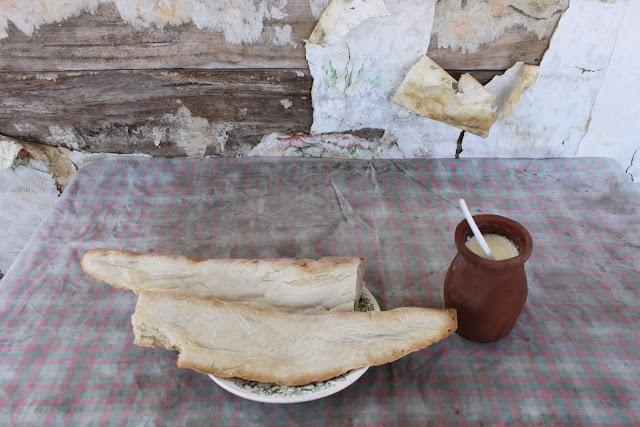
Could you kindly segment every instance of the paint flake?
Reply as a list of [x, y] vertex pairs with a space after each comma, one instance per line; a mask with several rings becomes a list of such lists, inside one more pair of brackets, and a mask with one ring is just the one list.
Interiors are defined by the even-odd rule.
[[74, 150], [79, 150], [80, 146], [84, 146], [85, 144], [83, 139], [71, 128], [63, 128], [59, 126], [55, 125], [51, 125], [47, 127], [50, 133], [50, 135], [44, 139], [49, 143], [53, 145], [57, 145], [65, 147]]
[[[236, 125], [224, 123], [213, 123], [202, 117], [193, 116], [190, 110], [182, 105], [178, 110], [176, 114], [165, 114], [161, 120], [162, 124], [161, 129], [165, 129], [162, 139], [168, 141], [175, 142], [177, 146], [183, 149], [188, 157], [203, 157], [206, 153], [208, 147], [213, 146], [215, 152], [219, 154], [224, 152], [228, 138], [227, 131], [235, 129]], [[156, 136], [154, 133], [154, 142]]]
[[280, 99], [280, 104], [286, 109], [290, 108], [293, 104], [289, 99], [282, 99], [281, 101]]
[[274, 26], [275, 31], [275, 35], [273, 38], [273, 44], [279, 46], [290, 45], [296, 48], [300, 45], [292, 41], [292, 27], [289, 25], [285, 25], [283, 26]]

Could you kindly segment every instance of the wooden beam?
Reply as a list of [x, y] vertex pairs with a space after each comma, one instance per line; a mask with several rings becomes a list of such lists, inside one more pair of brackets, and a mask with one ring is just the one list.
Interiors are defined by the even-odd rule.
[[[62, 73], [44, 75], [31, 73], [0, 73], [0, 133], [11, 137], [91, 152], [146, 153], [158, 156], [183, 156], [188, 153], [176, 142], [183, 134], [185, 138], [207, 138], [219, 131], [224, 131], [228, 137], [224, 145], [210, 144], [205, 155], [233, 156], [245, 154], [267, 133], [292, 131], [309, 132], [312, 121], [312, 110], [310, 93], [312, 80], [309, 76], [299, 77], [295, 70], [226, 70], [114, 71], [108, 70], [96, 72]], [[287, 99], [292, 105], [285, 109]]]
[[[42, 25], [30, 38], [10, 23], [7, 39], [0, 39], [0, 71], [58, 71], [87, 70], [144, 69], [161, 69], [276, 68], [308, 68], [303, 39], [307, 38], [316, 24], [307, 2], [296, 1], [288, 3], [289, 16], [281, 20], [265, 20], [261, 42], [246, 44], [232, 44], [227, 42], [222, 35], [208, 30], [201, 30], [191, 23], [175, 27], [169, 26], [162, 30], [156, 28], [138, 29], [122, 21], [114, 4], [101, 5], [96, 14], [84, 13], [60, 23]], [[285, 25], [292, 26], [292, 40], [297, 46], [289, 44], [280, 46], [273, 43], [277, 27]]]
[[[165, 69], [275, 68], [308, 69], [303, 41], [310, 35], [316, 23], [307, 2], [298, 1], [287, 4], [288, 16], [281, 20], [265, 20], [261, 42], [241, 45], [227, 43], [222, 35], [206, 30], [199, 30], [193, 23], [176, 27], [137, 29], [123, 22], [114, 4], [101, 5], [96, 14], [85, 13], [59, 23], [43, 25], [30, 38], [10, 23], [7, 38], [0, 40], [0, 71], [24, 72], [37, 71], [49, 72], [94, 70]], [[537, 65], [548, 46], [552, 32], [540, 38], [518, 27], [508, 30], [495, 41], [480, 46], [478, 52], [464, 53], [455, 50], [438, 48], [438, 34], [434, 32], [427, 54], [445, 69], [490, 70], [504, 70], [519, 61]], [[281, 46], [273, 44], [276, 26], [292, 26], [292, 44]], [[437, 14], [434, 19], [446, 19]]]
[[[29, 141], [93, 152], [130, 153], [144, 153], [156, 156], [184, 156], [188, 154], [177, 142], [181, 135], [198, 138], [210, 130], [223, 129], [228, 137], [223, 147], [215, 143], [207, 147], [206, 155], [229, 156], [245, 155], [267, 133], [292, 131], [309, 133], [312, 122], [311, 78], [306, 71], [304, 77], [300, 77], [301, 69], [282, 70], [244, 69], [228, 70], [110, 70], [85, 72], [35, 73], [0, 73], [0, 134]], [[483, 83], [502, 71], [472, 70], [471, 74]], [[355, 133], [364, 137], [379, 137], [380, 132], [364, 131]], [[457, 78], [467, 70], [451, 70], [452, 75]]]

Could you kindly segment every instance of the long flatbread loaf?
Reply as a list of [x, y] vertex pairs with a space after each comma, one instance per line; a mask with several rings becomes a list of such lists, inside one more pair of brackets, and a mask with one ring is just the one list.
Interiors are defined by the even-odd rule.
[[320, 313], [330, 311], [353, 311], [360, 297], [363, 287], [364, 259], [355, 257], [348, 258], [330, 257], [317, 260], [303, 259], [229, 260], [192, 258], [181, 256], [146, 254], [114, 249], [98, 249], [89, 251], [83, 257], [81, 263], [83, 271], [116, 287], [128, 289], [138, 294], [147, 291], [202, 298], [212, 298], [291, 312], [308, 313]]
[[288, 386], [301, 385], [329, 379], [356, 368], [385, 364], [440, 340], [451, 334], [457, 327], [456, 310], [450, 309], [402, 308], [380, 312], [338, 312], [310, 315], [281, 312], [211, 299], [207, 300], [166, 294], [143, 292], [139, 297], [132, 319], [136, 344], [150, 347], [159, 346], [180, 351], [178, 366], [222, 377], [238, 377], [248, 380], [274, 383]]

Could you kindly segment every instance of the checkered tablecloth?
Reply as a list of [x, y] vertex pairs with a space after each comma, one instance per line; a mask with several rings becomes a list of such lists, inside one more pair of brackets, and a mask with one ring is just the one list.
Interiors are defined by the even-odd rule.
[[[356, 161], [246, 158], [242, 159], [135, 159], [105, 161], [82, 169], [0, 283], [0, 425], [120, 425], [359, 424], [388, 425], [433, 422], [640, 423], [640, 193], [614, 161], [599, 159], [545, 160], [401, 160]], [[131, 292], [115, 289], [83, 273], [78, 262], [87, 249], [103, 247], [214, 258], [318, 257], [336, 255], [366, 257], [366, 283], [384, 310], [402, 306], [443, 307], [443, 277], [456, 252], [453, 240], [454, 227], [464, 218], [456, 203], [462, 196], [476, 213], [496, 213], [520, 221], [533, 234], [534, 253], [526, 265], [530, 297], [513, 333], [495, 344], [477, 344], [453, 335], [439, 343], [387, 365], [370, 368], [360, 380], [339, 393], [317, 401], [286, 405], [263, 404], [241, 399], [221, 389], [205, 375], [176, 367], [176, 352], [134, 346], [130, 319], [137, 298]]]

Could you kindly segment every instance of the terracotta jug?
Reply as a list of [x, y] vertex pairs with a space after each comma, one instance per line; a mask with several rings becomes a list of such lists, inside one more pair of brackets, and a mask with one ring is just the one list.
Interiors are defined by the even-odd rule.
[[451, 264], [445, 278], [444, 287], [445, 308], [456, 308], [458, 317], [458, 334], [467, 339], [480, 342], [493, 342], [507, 335], [513, 328], [525, 304], [528, 292], [526, 275], [524, 265], [532, 253], [533, 245], [532, 238], [528, 231], [516, 221], [497, 215], [478, 215], [473, 217], [483, 235], [496, 234], [506, 237], [516, 245], [520, 255], [513, 258], [497, 261], [479, 257], [464, 244], [474, 234], [466, 220], [459, 223], [455, 231], [455, 242], [458, 252]]

